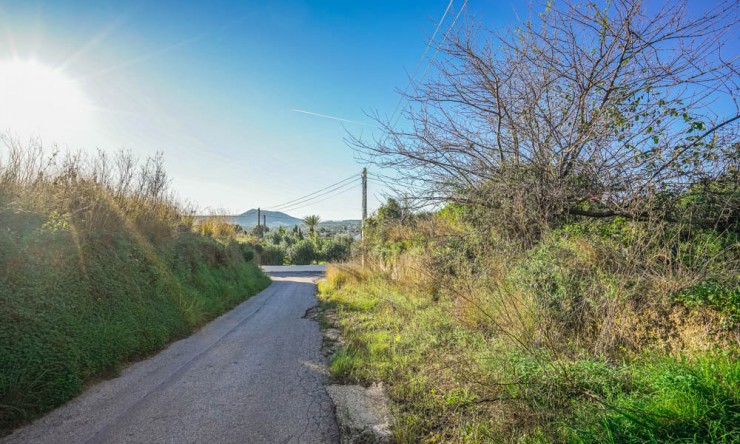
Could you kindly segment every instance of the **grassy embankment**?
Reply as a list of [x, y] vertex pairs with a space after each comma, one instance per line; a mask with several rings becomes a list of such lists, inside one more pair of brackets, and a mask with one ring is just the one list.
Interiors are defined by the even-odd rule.
[[[333, 377], [349, 382], [385, 381], [394, 404], [396, 437], [401, 442], [740, 442], [740, 367], [739, 352], [740, 292], [738, 285], [738, 240], [737, 235], [626, 221], [575, 223], [554, 231], [532, 247], [524, 248], [465, 232], [470, 228], [447, 214], [401, 224], [376, 225], [369, 239], [366, 268], [355, 265], [330, 268], [319, 292], [324, 305], [337, 308], [348, 345], [335, 354], [330, 365]], [[485, 239], [478, 245], [470, 238]]]
[[190, 221], [182, 217], [182, 210], [166, 190], [167, 181], [158, 158], [139, 165], [126, 153], [116, 157], [46, 156], [41, 149], [6, 141], [8, 149], [0, 166], [0, 435], [78, 395], [90, 381], [115, 375], [124, 363], [155, 353], [172, 340], [184, 336], [269, 285], [269, 280], [252, 261], [254, 251], [226, 236], [212, 236], [194, 232]]

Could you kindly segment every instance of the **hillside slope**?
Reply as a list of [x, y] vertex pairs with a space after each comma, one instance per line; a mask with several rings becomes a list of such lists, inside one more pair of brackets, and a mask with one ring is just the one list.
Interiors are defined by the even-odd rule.
[[[246, 245], [194, 233], [188, 219], [183, 219], [181, 210], [162, 186], [167, 182], [157, 158], [141, 167], [140, 182], [120, 187], [112, 186], [130, 171], [115, 171], [106, 157], [88, 159], [75, 155], [62, 160], [64, 167], [56, 170], [39, 149], [37, 158], [25, 147], [12, 144], [8, 158], [17, 162], [0, 164], [0, 436], [22, 423], [63, 404], [80, 393], [89, 381], [116, 375], [122, 365], [159, 351], [173, 339], [184, 336], [269, 285], [270, 281], [253, 262], [254, 251]], [[120, 165], [135, 165], [134, 161], [122, 153]], [[96, 161], [101, 167], [95, 174], [85, 168]], [[102, 169], [115, 177], [101, 177]]]
[[[271, 228], [301, 226], [302, 224], [302, 220], [284, 213], [276, 211], [261, 211], [261, 216], [266, 216], [267, 222], [267, 226]], [[235, 217], [235, 223], [236, 223], [245, 228], [251, 228], [257, 225], [257, 209], [251, 209]]]

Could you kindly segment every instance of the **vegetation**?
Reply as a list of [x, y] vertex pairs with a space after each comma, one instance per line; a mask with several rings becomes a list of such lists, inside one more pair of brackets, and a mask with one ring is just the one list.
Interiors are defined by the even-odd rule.
[[[703, 12], [689, 11], [684, 1], [670, 1], [650, 9], [639, 0], [587, 1], [548, 2], [542, 10], [532, 10], [529, 19], [501, 32], [487, 31], [482, 24], [473, 24], [441, 46], [434, 64], [440, 75], [414, 88], [404, 99], [410, 103], [404, 116], [409, 125], [396, 125], [397, 117], [377, 121], [385, 131], [374, 140], [349, 137], [354, 147], [372, 163], [393, 171], [403, 190], [422, 203], [456, 202], [481, 209], [490, 221], [531, 242], [568, 215], [604, 218], [623, 216], [630, 218], [672, 220], [686, 216], [727, 227], [730, 207], [737, 209], [737, 176], [731, 173], [737, 167], [740, 108], [737, 101], [738, 59], [725, 57], [731, 37], [738, 32], [738, 2], [725, 1]], [[716, 203], [702, 208], [709, 214], [684, 212], [687, 201]]]
[[0, 363], [0, 434], [73, 398], [90, 381], [115, 374], [125, 363], [152, 354], [174, 339], [182, 337], [268, 285], [270, 280], [255, 267], [252, 247], [234, 241], [237, 232], [214, 219], [194, 228], [167, 190], [167, 179], [159, 156], [139, 164], [130, 154], [87, 156], [80, 154], [45, 153], [38, 143], [25, 146], [7, 138], [0, 163]]
[[737, 326], [740, 250], [737, 234], [702, 231], [689, 232], [667, 225], [657, 230], [646, 223], [617, 219], [611, 222], [576, 222], [554, 230], [532, 248], [480, 239], [472, 243], [471, 227], [451, 207], [439, 214], [414, 217], [406, 222], [373, 219], [369, 232], [364, 270], [359, 264], [331, 267], [319, 298], [338, 309], [347, 345], [332, 358], [331, 371], [337, 378], [353, 382], [385, 381], [397, 408], [396, 436], [400, 442], [657, 442], [736, 442], [740, 437], [736, 424], [740, 409], [740, 330]]
[[[353, 139], [356, 148], [378, 166], [393, 168], [404, 194], [404, 206], [392, 199], [368, 221], [354, 262], [332, 267], [320, 287], [323, 304], [337, 309], [347, 344], [332, 357], [331, 370], [335, 378], [362, 384], [385, 380], [396, 411], [395, 435], [399, 442], [740, 442], [740, 325], [740, 147], [736, 89], [738, 61], [721, 57], [727, 36], [737, 32], [737, 3], [725, 3], [701, 16], [688, 16], [684, 4], [673, 2], [650, 12], [638, 1], [551, 3], [512, 31], [502, 35], [471, 27], [440, 48], [439, 76], [413, 89], [405, 127], [388, 121], [383, 135], [372, 141]], [[707, 105], [730, 102], [724, 115]], [[437, 210], [412, 214], [408, 206]]]
[[[259, 256], [260, 263], [264, 265], [305, 265], [320, 262], [343, 262], [349, 258], [353, 242], [353, 238], [350, 234], [342, 233], [333, 234], [319, 230], [312, 231], [305, 237], [300, 227], [296, 226], [291, 232], [281, 227], [276, 230], [267, 231], [261, 241], [251, 240]], [[318, 223], [319, 217], [315, 216], [316, 220], [311, 222]]]
[[303, 223], [309, 228], [309, 232], [312, 236], [315, 232], [315, 228], [319, 223], [321, 219], [320, 216], [316, 215], [308, 215], [302, 219]]

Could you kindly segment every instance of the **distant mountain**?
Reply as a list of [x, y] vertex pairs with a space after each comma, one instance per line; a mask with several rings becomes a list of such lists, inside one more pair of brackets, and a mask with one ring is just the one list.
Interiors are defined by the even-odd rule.
[[[284, 213], [275, 211], [268, 211], [262, 210], [260, 214], [266, 216], [267, 225], [269, 228], [288, 227], [292, 227], [296, 225], [301, 226], [302, 224], [302, 220]], [[235, 217], [236, 218], [235, 223], [245, 228], [251, 228], [257, 225], [257, 209], [251, 209]]]
[[[291, 228], [295, 226], [303, 226], [302, 219], [294, 217], [282, 212], [261, 210], [260, 217], [265, 214], [268, 228], [278, 228], [280, 227]], [[331, 232], [350, 231], [359, 231], [362, 222], [359, 220], [321, 221], [318, 226]], [[257, 209], [251, 209], [243, 213], [235, 216], [222, 216], [226, 222], [240, 225], [246, 229], [250, 229], [256, 226], [257, 222]], [[196, 220], [204, 220], [210, 217], [205, 215], [194, 216]]]

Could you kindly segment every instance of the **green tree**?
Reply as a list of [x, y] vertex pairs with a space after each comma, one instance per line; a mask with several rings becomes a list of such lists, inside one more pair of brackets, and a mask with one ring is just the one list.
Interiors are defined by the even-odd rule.
[[297, 242], [287, 249], [287, 255], [288, 263], [294, 265], [305, 265], [310, 264], [317, 259], [317, 253], [315, 244], [309, 239], [305, 239]]
[[393, 198], [388, 198], [387, 203], [381, 206], [377, 211], [377, 216], [379, 221], [390, 220], [400, 220], [402, 217], [402, 209], [397, 200]]

